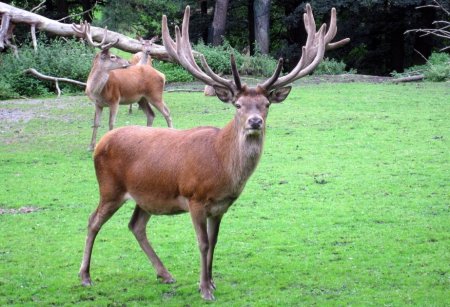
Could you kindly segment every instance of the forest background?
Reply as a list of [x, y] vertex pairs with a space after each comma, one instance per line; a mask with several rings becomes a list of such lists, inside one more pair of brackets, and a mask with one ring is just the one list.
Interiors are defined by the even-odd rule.
[[[433, 1], [415, 0], [364, 0], [360, 1], [346, 0], [312, 0], [308, 1], [288, 0], [247, 0], [243, 1], [231, 0], [177, 0], [173, 1], [157, 0], [131, 0], [127, 1], [113, 0], [84, 0], [78, 1], [62, 0], [58, 1], [46, 0], [38, 13], [49, 18], [57, 20], [64, 18], [61, 22], [70, 23], [86, 20], [98, 26], [106, 26], [110, 29], [134, 37], [149, 37], [160, 35], [161, 15], [165, 13], [174, 24], [180, 24], [184, 7], [189, 4], [193, 9], [191, 20], [191, 41], [195, 43], [202, 42], [213, 45], [221, 45], [225, 42], [241, 52], [251, 54], [260, 53], [269, 55], [275, 58], [283, 57], [286, 61], [285, 68], [288, 69], [297, 62], [306, 37], [302, 16], [306, 2], [311, 3], [318, 24], [329, 21], [330, 7], [335, 7], [338, 12], [338, 38], [351, 37], [351, 43], [343, 48], [327, 53], [328, 57], [341, 59], [350, 68], [361, 74], [388, 75], [394, 71], [401, 72], [414, 65], [423, 64], [432, 52], [440, 49], [448, 44], [448, 40], [430, 35], [423, 36], [419, 33], [404, 33], [409, 29], [433, 28], [432, 21], [445, 19], [445, 12], [431, 7], [415, 9], [419, 6], [433, 4]], [[4, 2], [28, 10], [38, 6], [41, 0], [17, 0]], [[30, 34], [26, 25], [21, 31], [20, 26], [15, 31], [17, 41], [23, 42]], [[438, 1], [447, 10], [450, 6], [450, 0]]]

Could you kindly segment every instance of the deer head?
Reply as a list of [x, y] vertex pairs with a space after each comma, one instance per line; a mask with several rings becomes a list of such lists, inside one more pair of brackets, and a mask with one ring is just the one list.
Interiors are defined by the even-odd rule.
[[111, 48], [119, 42], [119, 39], [116, 40], [109, 43], [105, 43], [107, 40], [107, 27], [104, 28], [103, 38], [100, 43], [95, 43], [92, 37], [91, 31], [91, 27], [89, 23], [85, 21], [79, 25], [75, 24], [72, 24], [72, 27], [75, 32], [79, 34], [87, 41], [89, 45], [95, 48], [100, 48], [101, 52], [97, 53], [94, 59], [94, 66], [101, 67], [103, 71], [110, 71], [114, 69], [122, 68], [126, 68], [130, 65], [128, 61], [110, 53], [109, 50]]
[[195, 60], [189, 39], [189, 29], [190, 7], [186, 7], [181, 30], [175, 26], [175, 42], [170, 36], [167, 23], [167, 17], [163, 14], [162, 23], [162, 35], [163, 43], [169, 55], [192, 74], [196, 78], [208, 85], [213, 86], [220, 101], [233, 104], [237, 110], [235, 117], [236, 121], [241, 123], [244, 132], [249, 135], [255, 135], [264, 130], [268, 109], [271, 104], [282, 102], [289, 95], [291, 88], [290, 83], [311, 73], [323, 59], [325, 51], [339, 47], [347, 43], [350, 39], [344, 39], [335, 43], [331, 43], [337, 32], [336, 19], [336, 10], [332, 8], [330, 24], [327, 32], [325, 23], [317, 32], [311, 6], [307, 3], [304, 18], [304, 22], [308, 37], [306, 43], [302, 48], [302, 56], [295, 68], [285, 76], [280, 77], [283, 63], [283, 59], [280, 58], [274, 73], [270, 78], [252, 88], [242, 84], [240, 78], [233, 54], [230, 59], [233, 80], [226, 79], [213, 72], [207, 63], [204, 55], [200, 54], [201, 69]]

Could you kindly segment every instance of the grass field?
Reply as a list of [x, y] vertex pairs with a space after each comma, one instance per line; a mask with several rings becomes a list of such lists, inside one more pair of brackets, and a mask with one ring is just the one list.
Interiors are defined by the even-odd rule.
[[[240, 197], [224, 217], [215, 256], [216, 305], [227, 306], [287, 306], [310, 305], [403, 306], [449, 306], [450, 291], [450, 89], [448, 84], [325, 84], [296, 87], [285, 102], [271, 107], [264, 153], [259, 166]], [[172, 285], [157, 284], [155, 273], [127, 226], [134, 204], [128, 203], [104, 226], [98, 237], [94, 250], [91, 271], [95, 286], [87, 288], [81, 286], [77, 276], [83, 250], [88, 216], [97, 207], [98, 195], [91, 154], [86, 151], [90, 138], [94, 108], [85, 96], [0, 102], [0, 245], [0, 305], [140, 305], [195, 306], [205, 304], [197, 291], [199, 272], [199, 254], [193, 228], [188, 215], [152, 218], [147, 229], [154, 248], [178, 282]], [[232, 107], [198, 93], [167, 93], [165, 97], [177, 129], [202, 125], [224, 126], [233, 116]], [[127, 107], [121, 107], [116, 126], [145, 123], [145, 116], [137, 109], [129, 116]], [[14, 209], [29, 207], [38, 211], [20, 215]], [[104, 134], [108, 124], [105, 112], [99, 134]], [[154, 126], [165, 126], [162, 116], [158, 113]]]

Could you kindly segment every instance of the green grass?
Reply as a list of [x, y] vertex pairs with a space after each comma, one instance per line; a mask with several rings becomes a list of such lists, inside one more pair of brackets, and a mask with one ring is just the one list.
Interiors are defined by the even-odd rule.
[[[240, 197], [224, 218], [215, 257], [216, 304], [221, 306], [386, 305], [448, 306], [450, 294], [450, 90], [447, 84], [326, 84], [297, 87], [283, 104], [271, 106], [264, 153], [259, 166]], [[89, 288], [81, 287], [77, 276], [83, 250], [88, 216], [96, 207], [98, 194], [91, 155], [86, 151], [90, 138], [94, 108], [86, 97], [0, 102], [1, 114], [15, 111], [32, 118], [28, 121], [0, 120], [0, 209], [8, 209], [32, 206], [41, 210], [27, 214], [0, 214], [0, 305], [142, 305], [195, 306], [204, 304], [197, 290], [199, 274], [199, 256], [194, 231], [188, 215], [152, 218], [148, 227], [149, 236], [157, 252], [177, 281], [174, 285], [159, 285], [151, 266], [127, 227], [134, 205], [129, 202], [102, 228], [94, 249], [91, 272], [95, 285]], [[177, 129], [203, 125], [223, 126], [232, 117], [233, 109], [214, 98], [204, 98], [201, 93], [166, 93], [165, 97]], [[117, 126], [145, 123], [145, 116], [137, 108], [131, 116], [123, 106], [119, 111]], [[106, 133], [107, 117], [106, 110], [99, 135]], [[162, 116], [158, 113], [154, 126], [166, 126]]]

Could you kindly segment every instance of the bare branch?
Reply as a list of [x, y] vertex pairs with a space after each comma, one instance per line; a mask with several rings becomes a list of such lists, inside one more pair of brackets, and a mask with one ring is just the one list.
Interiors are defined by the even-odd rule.
[[35, 7], [30, 10], [30, 12], [36, 13], [37, 12], [41, 9], [45, 7], [45, 5], [44, 5], [46, 1], [47, 0], [44, 0]]
[[[404, 34], [407, 34], [413, 32], [418, 34], [421, 33], [420, 37], [431, 35], [442, 38], [446, 39], [450, 39], [450, 31], [447, 30], [450, 29], [450, 21], [438, 20], [431, 23], [437, 27], [436, 29], [413, 29], [405, 31]], [[443, 11], [447, 16], [450, 16], [450, 12], [439, 2], [437, 0], [433, 0], [434, 4], [424, 5], [416, 7], [416, 9], [431, 8], [439, 9]], [[450, 48], [450, 45], [441, 49], [440, 51], [446, 50]]]
[[60, 22], [67, 19], [78, 16], [83, 15], [88, 12], [92, 11], [94, 9], [97, 4], [97, 2], [93, 7], [80, 13], [70, 15], [62, 18], [56, 21]]
[[59, 87], [59, 82], [65, 82], [77, 85], [82, 87], [86, 87], [86, 83], [71, 79], [66, 78], [62, 78], [45, 75], [39, 72], [33, 68], [30, 68], [26, 70], [22, 73], [29, 73], [35, 76], [40, 79], [55, 82], [56, 90], [57, 88], [58, 97], [60, 97], [61, 93], [61, 91]]

